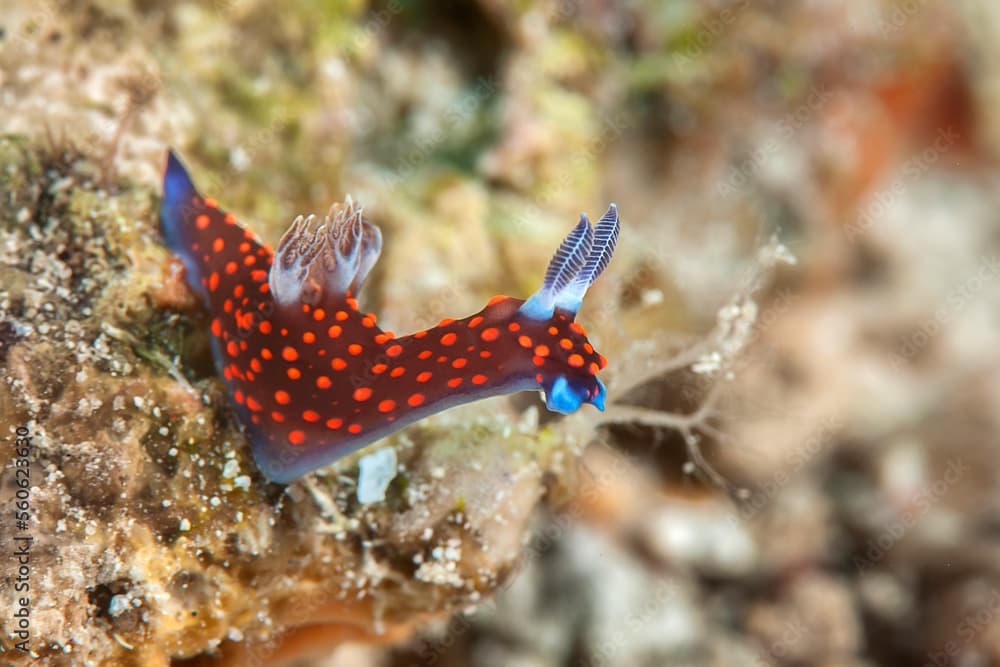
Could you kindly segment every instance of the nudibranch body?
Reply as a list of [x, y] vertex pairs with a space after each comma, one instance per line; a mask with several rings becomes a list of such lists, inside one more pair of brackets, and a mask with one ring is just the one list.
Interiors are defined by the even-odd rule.
[[273, 252], [209, 198], [199, 195], [181, 163], [172, 152], [168, 155], [161, 212], [161, 227], [170, 248], [184, 262], [186, 279], [210, 311], [213, 356], [251, 441], [257, 465], [272, 482], [287, 482], [426, 416], [465, 402], [522, 390], [543, 390], [549, 409], [568, 414], [587, 402], [603, 410], [606, 391], [596, 373], [606, 365], [574, 318], [586, 290], [609, 263], [620, 227], [614, 203], [594, 227], [585, 215], [561, 244], [548, 267], [541, 289], [526, 301], [506, 296], [495, 296], [481, 311], [461, 319], [445, 319], [433, 328], [400, 337], [380, 329], [373, 314], [360, 311], [356, 296], [380, 252], [382, 235], [355, 204], [335, 205], [321, 224], [313, 217], [296, 219]]

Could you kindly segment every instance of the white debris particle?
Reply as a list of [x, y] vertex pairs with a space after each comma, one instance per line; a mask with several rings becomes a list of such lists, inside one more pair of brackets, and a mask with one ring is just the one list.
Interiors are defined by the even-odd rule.
[[701, 356], [692, 366], [692, 371], [698, 374], [710, 375], [716, 372], [721, 368], [722, 360], [721, 353], [714, 351]]
[[231, 641], [238, 642], [243, 641], [244, 637], [243, 633], [239, 629], [235, 627], [230, 627], [227, 632], [227, 639]]
[[440, 550], [439, 554], [434, 554], [436, 558], [443, 558], [444, 560], [456, 562], [461, 559], [461, 541], [456, 538], [450, 538], [443, 547], [439, 546], [434, 551]]
[[243, 475], [236, 477], [233, 481], [234, 485], [239, 488], [243, 489], [244, 491], [248, 490], [251, 484], [251, 478], [247, 475]]
[[173, 457], [177, 456], [178, 452], [177, 448], [175, 447], [171, 447], [167, 452], [169, 456]]
[[396, 477], [397, 463], [394, 447], [387, 447], [359, 458], [359, 476], [357, 488], [357, 498], [360, 503], [365, 504], [385, 501], [385, 491], [391, 481]]
[[222, 477], [226, 479], [233, 479], [239, 474], [239, 463], [233, 459], [228, 459], [224, 465], [222, 472]]
[[125, 611], [129, 609], [129, 601], [126, 595], [119, 594], [113, 596], [109, 603], [108, 610], [109, 616], [116, 617]]
[[186, 532], [190, 530], [191, 526], [190, 521], [186, 518], [182, 518], [179, 524], [179, 530], [182, 532]]
[[443, 479], [445, 476], [445, 470], [443, 466], [435, 466], [429, 471], [432, 478], [437, 479]]
[[165, 499], [161, 501], [161, 506], [165, 508], [167, 508], [171, 506], [172, 502], [168, 499]]
[[716, 333], [718, 348], [701, 356], [691, 367], [693, 372], [705, 375], [714, 375], [721, 371], [743, 350], [753, 337], [754, 329], [758, 314], [757, 304], [750, 298], [741, 298], [726, 305], [718, 311]]
[[762, 248], [760, 252], [760, 260], [767, 266], [772, 266], [779, 263], [783, 263], [793, 265], [797, 265], [797, 259], [793, 253], [782, 243], [776, 239], [772, 239], [770, 243]]
[[209, 501], [209, 504], [214, 507], [219, 507], [217, 506], [221, 505], [221, 501], [217, 496], [213, 496]]
[[454, 539], [449, 541], [446, 547], [439, 546], [432, 550], [431, 555], [433, 559], [422, 563], [415, 573], [415, 577], [419, 580], [440, 585], [449, 585], [460, 588], [464, 583], [456, 568], [456, 563], [461, 557], [460, 541]]
[[169, 430], [166, 426], [162, 426], [158, 429], [158, 433], [163, 436], [167, 436], [169, 434]]
[[664, 300], [664, 295], [661, 289], [646, 289], [641, 294], [640, 299], [643, 306], [651, 306], [661, 304]]
[[139, 396], [135, 396], [134, 398], [133, 396], [133, 404], [134, 404], [136, 408], [142, 409], [144, 404], [143, 398]]

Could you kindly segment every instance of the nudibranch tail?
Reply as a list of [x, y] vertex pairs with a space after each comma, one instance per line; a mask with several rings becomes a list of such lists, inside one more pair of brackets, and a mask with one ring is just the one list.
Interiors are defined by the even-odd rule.
[[[164, 191], [160, 209], [161, 228], [169, 246], [185, 265], [189, 280], [200, 276], [202, 267], [196, 248], [198, 235], [189, 223], [189, 212], [194, 202], [199, 196], [187, 172], [174, 153], [169, 150], [164, 175]], [[200, 292], [205, 291], [198, 285], [193, 287]]]
[[270, 248], [261, 244], [256, 236], [238, 224], [235, 217], [219, 208], [213, 199], [203, 196], [197, 191], [184, 167], [171, 150], [168, 154], [164, 180], [164, 193], [160, 209], [161, 229], [172, 252], [180, 258], [185, 266], [185, 277], [190, 287], [201, 295], [208, 308], [246, 311], [268, 300], [257, 290], [248, 295], [242, 309], [235, 308], [232, 292], [240, 285], [263, 282], [266, 277], [272, 260]]
[[399, 337], [378, 327], [374, 315], [360, 310], [356, 295], [379, 256], [382, 240], [380, 230], [363, 217], [361, 208], [350, 201], [333, 207], [321, 223], [315, 216], [295, 218], [273, 254], [232, 216], [198, 193], [179, 160], [168, 154], [160, 222], [169, 247], [184, 261], [187, 281], [200, 295], [211, 316], [212, 353], [228, 388], [237, 415], [245, 427], [259, 468], [272, 481], [285, 482], [333, 461], [408, 424], [455, 405], [515, 391], [541, 390], [549, 409], [569, 414], [586, 402], [603, 410], [606, 390], [596, 375], [607, 361], [595, 351], [574, 316], [586, 289], [608, 264], [618, 233], [617, 209], [613, 206], [593, 228], [584, 214], [553, 256], [540, 291], [527, 302], [504, 296], [494, 297], [481, 311], [462, 319], [446, 319], [430, 329]]

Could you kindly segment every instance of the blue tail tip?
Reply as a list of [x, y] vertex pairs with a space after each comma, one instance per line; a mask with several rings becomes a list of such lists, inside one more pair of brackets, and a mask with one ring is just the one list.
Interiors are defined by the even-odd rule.
[[163, 192], [165, 202], [172, 205], [176, 205], [182, 200], [196, 195], [195, 188], [186, 169], [172, 149], [168, 149], [166, 165], [164, 173]]

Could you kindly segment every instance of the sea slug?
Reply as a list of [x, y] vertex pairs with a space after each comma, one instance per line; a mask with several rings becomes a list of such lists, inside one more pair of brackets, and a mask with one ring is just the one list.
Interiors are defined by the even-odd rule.
[[568, 414], [588, 402], [603, 411], [606, 391], [597, 374], [607, 363], [588, 341], [583, 327], [574, 321], [585, 292], [610, 262], [619, 232], [618, 211], [614, 203], [593, 227], [585, 214], [560, 245], [548, 267], [541, 288], [526, 301], [506, 296], [494, 296], [481, 311], [460, 319], [445, 319], [433, 328], [399, 337], [378, 327], [375, 315], [361, 311], [356, 297], [381, 250], [381, 233], [349, 198], [344, 205], [334, 205], [321, 223], [313, 216], [296, 218], [273, 252], [212, 199], [199, 194], [180, 160], [168, 153], [160, 215], [162, 231], [172, 252], [183, 261], [187, 284], [200, 295], [211, 316], [211, 339], [214, 359], [248, 435], [260, 470], [272, 481], [284, 483], [358, 449], [417, 420], [456, 405], [496, 395], [525, 390], [542, 390], [548, 409]]

